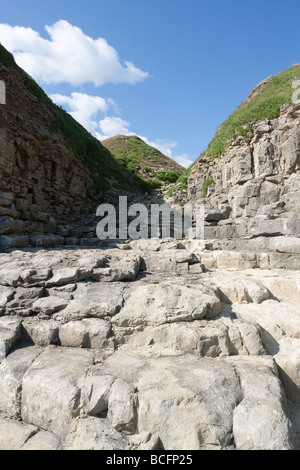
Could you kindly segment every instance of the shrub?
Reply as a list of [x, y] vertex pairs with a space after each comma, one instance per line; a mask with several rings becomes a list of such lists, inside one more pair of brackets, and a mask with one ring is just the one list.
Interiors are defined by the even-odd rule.
[[0, 63], [7, 67], [13, 67], [17, 68], [18, 67], [14, 59], [13, 55], [4, 48], [0, 42]]
[[175, 170], [171, 170], [169, 171], [160, 171], [156, 173], [156, 177], [161, 181], [173, 183], [177, 181], [180, 176], [180, 172], [179, 172]]
[[155, 179], [150, 179], [146, 180], [147, 185], [152, 189], [156, 189], [160, 188], [162, 184], [158, 179], [154, 178]]
[[214, 180], [215, 179], [207, 179], [204, 183], [202, 189], [204, 199], [205, 197], [206, 199], [207, 195], [208, 189], [210, 185], [214, 185], [216, 184]]
[[176, 183], [182, 183], [183, 185], [187, 185], [188, 177], [188, 176], [189, 175], [186, 174], [182, 175], [178, 178]]
[[[300, 77], [300, 67], [292, 67], [274, 77], [264, 86], [260, 92], [250, 100], [237, 108], [222, 125], [210, 143], [205, 154], [206, 157], [213, 158], [220, 156], [224, 151], [228, 140], [239, 134], [246, 136], [248, 132], [253, 133], [250, 123], [266, 119], [272, 119], [278, 116], [282, 105], [291, 103], [293, 90], [292, 87], [292, 82]], [[245, 130], [242, 126], [247, 125]]]

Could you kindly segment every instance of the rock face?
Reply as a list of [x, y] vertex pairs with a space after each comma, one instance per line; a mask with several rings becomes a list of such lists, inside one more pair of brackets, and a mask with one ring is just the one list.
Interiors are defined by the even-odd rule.
[[117, 187], [137, 192], [148, 191], [150, 187], [137, 176], [129, 171], [116, 161], [107, 149], [68, 114], [52, 102], [43, 91], [15, 62], [12, 56], [0, 45], [0, 81], [6, 84], [6, 104], [0, 104], [0, 249], [31, 246], [92, 245], [98, 242], [95, 231], [96, 225], [95, 217], [98, 192], [109, 189], [112, 178]]
[[[229, 141], [225, 150], [221, 157], [215, 159], [201, 158], [192, 169], [188, 182], [189, 196], [191, 200], [203, 200], [203, 186], [206, 180], [214, 180], [215, 184], [210, 186], [205, 200], [206, 216], [205, 238], [218, 239], [300, 236], [299, 208], [300, 184], [300, 106], [286, 105], [281, 108], [279, 118], [257, 122], [252, 125], [253, 136], [244, 137], [240, 136]], [[288, 240], [282, 242], [269, 251], [290, 252], [297, 249], [298, 243], [292, 247]]]
[[68, 145], [62, 133], [49, 131], [54, 118], [47, 107], [41, 103], [28, 89], [25, 84], [24, 73], [14, 68], [7, 68], [0, 64], [0, 76], [6, 83], [7, 96], [6, 105], [0, 106], [0, 217], [0, 246], [27, 246], [30, 242], [37, 245], [45, 236], [51, 244], [49, 234], [52, 234], [52, 244], [64, 242], [56, 224], [65, 216], [75, 214], [86, 213], [91, 207], [91, 190], [93, 183], [90, 173], [80, 162]]
[[[36, 87], [19, 69], [0, 65], [0, 79], [5, 72], [7, 88], [7, 106], [0, 108], [0, 247], [7, 251], [0, 253], [0, 450], [7, 450], [270, 450], [300, 449], [300, 283], [299, 279], [300, 233], [298, 201], [300, 193], [300, 106], [283, 106], [278, 118], [253, 124], [253, 136], [231, 140], [220, 160], [201, 160], [194, 166], [189, 179], [190, 200], [202, 200], [203, 185], [209, 180], [214, 180], [206, 199], [206, 240], [187, 240], [159, 239], [103, 243], [101, 248], [86, 248], [97, 243], [94, 218], [80, 218], [89, 212], [91, 175], [75, 156], [61, 132], [51, 131], [52, 117], [44, 101], [28, 91], [28, 85]], [[49, 247], [62, 244], [80, 246], [56, 249]]]
[[[37, 250], [16, 251], [0, 255], [1, 269], [0, 275], [1, 297], [0, 336], [2, 352], [0, 367], [0, 449], [42, 449], [152, 450], [261, 449], [293, 449], [299, 447], [299, 357], [300, 319], [298, 309], [300, 293], [294, 289], [298, 279], [297, 271], [286, 271], [284, 289], [281, 284], [282, 271], [256, 270], [241, 264], [222, 269], [204, 270], [203, 261], [210, 251], [198, 242], [168, 240], [132, 241], [115, 249]], [[293, 289], [293, 297], [289, 298], [288, 289]]]

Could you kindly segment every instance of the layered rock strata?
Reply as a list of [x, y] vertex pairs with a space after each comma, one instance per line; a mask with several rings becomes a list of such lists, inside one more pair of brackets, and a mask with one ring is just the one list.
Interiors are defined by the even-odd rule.
[[23, 72], [15, 68], [7, 68], [0, 63], [0, 75], [6, 82], [6, 104], [0, 106], [0, 217], [0, 246], [25, 246], [36, 243], [34, 237], [50, 234], [57, 237], [56, 244], [62, 244], [61, 234], [57, 230], [58, 221], [70, 214], [83, 214], [91, 211], [91, 189], [93, 185], [91, 174], [80, 162], [68, 145], [61, 131], [50, 131], [53, 124], [53, 116], [46, 105], [40, 102], [26, 87], [26, 78]]
[[282, 284], [282, 271], [267, 271], [251, 269], [246, 263], [206, 270], [203, 261], [211, 252], [198, 243], [192, 247], [185, 242], [151, 240], [147, 242], [142, 240], [121, 245], [119, 249], [27, 250], [1, 254], [0, 287], [0, 449], [128, 449], [198, 450], [203, 449], [299, 449], [299, 417], [300, 409], [299, 350], [300, 332], [298, 272], [285, 271], [285, 289]]
[[299, 201], [300, 195], [300, 105], [285, 105], [281, 107], [280, 115], [276, 119], [260, 121], [252, 124], [253, 135], [245, 137], [240, 135], [229, 141], [224, 152], [221, 157], [214, 159], [200, 158], [191, 171], [188, 183], [189, 196], [190, 200], [203, 200], [203, 187], [206, 181], [215, 181], [208, 188], [207, 196], [204, 202], [206, 209], [206, 223], [205, 238], [212, 239], [239, 239], [264, 237], [291, 236], [299, 237], [300, 233]]

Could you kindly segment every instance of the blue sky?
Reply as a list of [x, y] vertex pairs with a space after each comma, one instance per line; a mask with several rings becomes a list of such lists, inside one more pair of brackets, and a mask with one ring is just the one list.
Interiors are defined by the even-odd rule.
[[261, 80], [300, 62], [300, 0], [253, 0], [246, 2], [231, 0], [100, 0], [73, 1], [0, 0], [0, 41], [14, 52], [19, 62], [53, 98], [100, 138], [121, 132], [137, 134], [186, 165], [195, 160], [206, 147], [220, 124], [247, 97], [250, 90]]

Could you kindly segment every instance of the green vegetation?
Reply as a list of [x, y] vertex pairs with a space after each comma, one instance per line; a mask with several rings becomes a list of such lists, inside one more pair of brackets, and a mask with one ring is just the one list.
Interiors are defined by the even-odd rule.
[[252, 99], [238, 107], [226, 121], [222, 125], [209, 145], [205, 154], [206, 157], [213, 158], [220, 156], [224, 151], [228, 140], [234, 137], [237, 133], [245, 136], [248, 132], [252, 133], [251, 123], [266, 119], [273, 119], [279, 115], [280, 108], [283, 104], [287, 103], [291, 104], [293, 90], [292, 87], [292, 82], [300, 77], [300, 67], [292, 67], [272, 78]]
[[178, 179], [177, 182], [178, 183], [183, 183], [181, 184], [186, 185], [188, 180], [188, 175], [186, 174], [181, 175]]
[[155, 176], [160, 180], [164, 182], [168, 182], [172, 183], [177, 181], [181, 174], [179, 171], [173, 170], [169, 170], [171, 171], [159, 171], [155, 173]]
[[129, 171], [133, 172], [134, 173], [138, 173], [138, 159], [135, 157], [130, 156], [129, 158], [124, 155], [122, 155], [115, 159], [121, 164], [121, 165]]
[[13, 55], [4, 48], [0, 42], [0, 63], [7, 67], [12, 67], [16, 68], [18, 67], [14, 59]]
[[94, 189], [97, 191], [105, 191], [110, 189], [112, 177], [115, 186], [129, 191], [146, 192], [152, 190], [149, 185], [135, 174], [136, 170], [134, 161], [127, 164], [121, 161], [117, 162], [111, 155], [109, 151], [102, 146], [101, 143], [91, 136], [83, 127], [61, 108], [51, 103], [54, 120], [51, 126], [52, 133], [60, 130], [65, 136], [70, 148], [74, 151], [75, 154], [92, 173], [94, 180]]
[[164, 155], [157, 149], [146, 144], [143, 140], [136, 136], [127, 136], [120, 135], [104, 140], [102, 143], [111, 153], [118, 162], [129, 171], [139, 175], [149, 184], [154, 188], [158, 188], [164, 183], [172, 183], [176, 181], [179, 176], [183, 173], [184, 169], [172, 159]]
[[151, 188], [152, 189], [156, 189], [160, 188], [162, 184], [158, 179], [154, 178], [152, 179], [150, 179], [146, 180], [146, 182]]
[[151, 174], [152, 172], [149, 167], [145, 166], [143, 167], [141, 168], [143, 169], [141, 169], [143, 173], [147, 173]]
[[82, 164], [90, 170], [94, 181], [94, 191], [105, 191], [111, 188], [111, 184], [120, 189], [139, 192], [147, 192], [151, 191], [151, 185], [136, 175], [133, 160], [131, 165], [123, 165], [116, 161], [107, 149], [103, 147], [101, 143], [90, 134], [64, 110], [52, 102], [52, 101], [35, 81], [15, 63], [13, 56], [0, 44], [0, 62], [7, 67], [12, 67], [17, 69], [23, 77], [25, 86], [38, 100], [42, 104], [47, 107], [53, 118], [47, 125], [51, 133], [57, 133], [61, 132], [64, 136], [68, 145], [73, 151], [75, 155]]
[[[208, 146], [207, 150], [185, 171], [184, 175], [188, 177], [193, 167], [201, 157], [214, 158], [221, 156], [224, 151], [228, 141], [233, 138], [238, 134], [245, 136], [253, 136], [252, 124], [260, 120], [267, 119], [273, 119], [279, 115], [280, 109], [283, 104], [291, 104], [293, 91], [292, 86], [292, 82], [300, 78], [300, 66], [294, 66], [279, 74], [273, 77], [250, 99], [237, 108], [225, 122], [221, 125], [216, 134]], [[182, 178], [182, 177], [177, 180], [177, 184]]]
[[188, 177], [189, 173], [187, 168], [182, 175], [176, 180], [174, 185], [169, 190], [167, 194], [169, 198], [173, 196], [173, 192], [176, 190], [176, 186], [180, 184], [180, 189], [181, 191], [189, 189], [188, 188]]
[[216, 184], [214, 180], [215, 179], [207, 179], [204, 183], [202, 189], [203, 197], [206, 198], [209, 186], [211, 185], [215, 185]]
[[160, 160], [162, 154], [157, 150], [149, 146], [139, 139], [135, 137], [120, 139], [114, 138], [104, 141], [104, 144], [119, 163], [130, 171], [137, 173], [141, 167], [143, 173], [151, 173], [148, 164]]
[[40, 103], [45, 103], [49, 105], [53, 105], [55, 106], [53, 102], [51, 100], [38, 84], [36, 83], [32, 77], [25, 72], [23, 72], [25, 76], [25, 85], [28, 90], [37, 98]]

